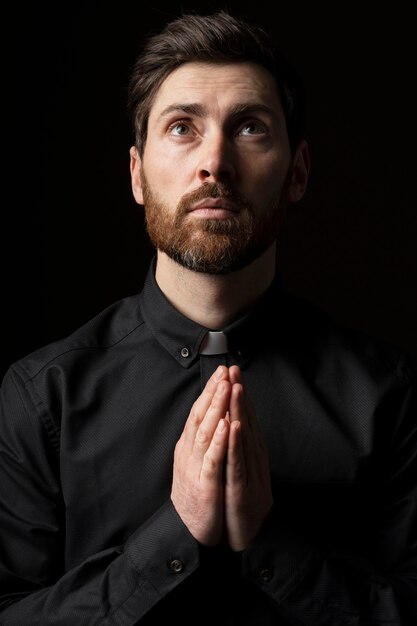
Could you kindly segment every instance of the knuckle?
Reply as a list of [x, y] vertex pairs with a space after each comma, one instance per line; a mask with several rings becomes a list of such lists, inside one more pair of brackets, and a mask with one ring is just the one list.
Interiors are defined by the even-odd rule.
[[210, 454], [206, 454], [204, 458], [203, 466], [202, 468], [206, 476], [211, 476], [215, 474], [217, 474], [218, 468], [218, 463], [213, 458]]
[[195, 402], [192, 407], [189, 418], [190, 423], [194, 426], [198, 426], [199, 425], [201, 421], [201, 417], [199, 409], [197, 402]]
[[197, 431], [196, 435], [196, 439], [197, 443], [202, 444], [206, 444], [210, 441], [209, 435], [207, 431], [201, 424]]

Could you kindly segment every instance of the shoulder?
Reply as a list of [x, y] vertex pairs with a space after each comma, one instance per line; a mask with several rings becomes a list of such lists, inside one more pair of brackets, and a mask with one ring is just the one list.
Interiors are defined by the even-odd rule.
[[340, 322], [319, 305], [288, 291], [283, 291], [284, 315], [288, 327], [287, 340], [308, 359], [309, 357], [329, 364], [337, 371], [344, 372], [348, 369], [352, 371], [368, 372], [370, 376], [379, 378], [392, 377], [401, 383], [416, 384], [417, 360], [415, 355], [383, 339], [361, 329], [352, 327]]
[[121, 299], [111, 304], [69, 335], [60, 339], [45, 345], [18, 360], [9, 367], [9, 371], [13, 371], [24, 381], [28, 381], [34, 378], [49, 366], [74, 363], [87, 356], [105, 351], [110, 351], [125, 341], [140, 328], [143, 322], [139, 304], [141, 294], [136, 294]]

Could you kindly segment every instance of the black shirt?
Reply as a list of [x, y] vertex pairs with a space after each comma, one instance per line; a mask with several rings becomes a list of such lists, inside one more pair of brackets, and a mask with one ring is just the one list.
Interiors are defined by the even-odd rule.
[[[275, 282], [253, 311], [227, 328], [228, 354], [201, 356], [198, 350], [207, 329], [187, 319], [170, 305], [155, 282], [153, 260], [142, 293], [118, 301], [67, 338], [40, 349], [10, 366], [2, 383], [0, 431], [0, 621], [1, 625], [110, 625], [157, 624], [168, 619], [171, 624], [308, 625], [415, 625], [417, 594], [417, 426], [415, 382], [407, 356], [359, 333], [340, 327], [318, 308], [286, 292]], [[173, 452], [191, 407], [217, 364], [239, 364], [269, 450], [275, 507], [251, 547], [236, 555], [225, 544], [212, 549], [200, 547], [179, 518], [170, 500]]]

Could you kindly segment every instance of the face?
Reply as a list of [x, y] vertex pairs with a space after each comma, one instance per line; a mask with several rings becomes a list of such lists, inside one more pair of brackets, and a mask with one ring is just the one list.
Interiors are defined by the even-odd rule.
[[131, 151], [132, 188], [137, 202], [144, 205], [148, 233], [154, 246], [182, 265], [195, 271], [217, 274], [232, 272], [249, 264], [273, 244], [277, 237], [288, 202], [296, 200], [304, 193], [308, 168], [306, 145], [301, 145], [295, 155], [291, 156], [284, 114], [275, 82], [265, 69], [255, 64], [243, 63], [221, 65], [195, 62], [182, 65], [167, 77], [158, 91], [149, 116], [147, 137], [142, 160], [134, 147]]

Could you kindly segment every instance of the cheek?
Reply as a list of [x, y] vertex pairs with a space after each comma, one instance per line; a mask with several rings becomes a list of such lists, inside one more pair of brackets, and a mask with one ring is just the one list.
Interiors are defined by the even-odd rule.
[[290, 162], [289, 159], [284, 159], [267, 162], [258, 161], [255, 167], [251, 167], [251, 174], [247, 179], [247, 195], [254, 203], [260, 206], [268, 206], [274, 201], [281, 196], [283, 190], [286, 184]]
[[143, 166], [146, 177], [147, 183], [152, 193], [158, 197], [160, 201], [169, 206], [176, 204], [181, 196], [182, 180], [181, 172], [182, 168], [178, 166], [174, 160], [166, 155], [155, 154], [150, 149], [144, 157]]

